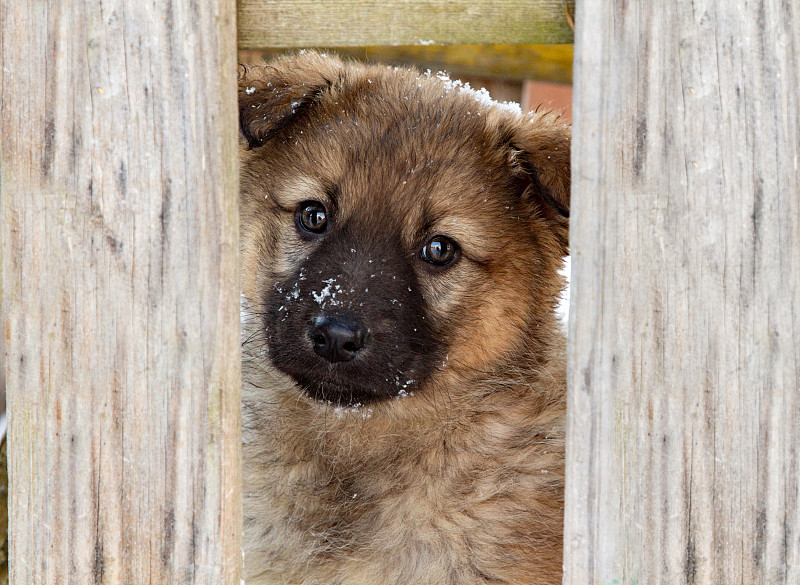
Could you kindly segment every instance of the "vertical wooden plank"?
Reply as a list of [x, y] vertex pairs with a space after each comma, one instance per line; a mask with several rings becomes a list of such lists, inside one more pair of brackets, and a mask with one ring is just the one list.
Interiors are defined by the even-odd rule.
[[9, 405], [11, 577], [14, 584], [91, 583], [238, 584], [240, 577], [240, 371], [238, 320], [237, 145], [235, 3], [231, 0], [205, 2], [140, 0], [0, 0], [0, 105], [0, 229], [2, 233], [2, 297]]
[[565, 548], [566, 584], [637, 583], [799, 584], [800, 578], [800, 165], [800, 8], [797, 3], [774, 0], [748, 2], [691, 0], [615, 3], [587, 0], [580, 5], [576, 45], [573, 173], [572, 264], [569, 377], [568, 472]]

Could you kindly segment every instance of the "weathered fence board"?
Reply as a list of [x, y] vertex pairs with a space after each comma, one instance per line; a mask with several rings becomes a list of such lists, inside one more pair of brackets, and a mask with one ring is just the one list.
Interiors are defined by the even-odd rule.
[[567, 4], [574, 15], [574, 0], [496, 0], [476, 2], [471, 0], [327, 0], [238, 0], [238, 41], [240, 49], [255, 49], [266, 47], [349, 46], [439, 44], [571, 43], [573, 36], [567, 20]]
[[574, 585], [686, 583], [768, 585], [800, 583], [800, 123], [800, 4], [775, 0], [750, 2], [690, 0], [620, 3], [586, 0], [579, 8], [576, 38], [573, 185], [568, 476], [565, 548], [566, 582]]
[[2, 242], [2, 297], [9, 405], [11, 576], [15, 584], [95, 583], [238, 584], [241, 564], [240, 451], [235, 3], [229, 0], [196, 3], [112, 0], [67, 0], [59, 2], [0, 0], [0, 141], [0, 226]]

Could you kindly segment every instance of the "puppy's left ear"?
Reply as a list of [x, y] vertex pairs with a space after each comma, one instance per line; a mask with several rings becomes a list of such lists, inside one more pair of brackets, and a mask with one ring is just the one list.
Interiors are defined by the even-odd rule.
[[521, 119], [519, 123], [506, 134], [512, 171], [528, 184], [524, 193], [524, 197], [537, 201], [544, 217], [552, 227], [562, 245], [564, 254], [568, 254], [569, 238], [570, 186], [571, 179], [570, 154], [571, 131], [569, 126], [561, 122], [552, 114], [529, 114]]

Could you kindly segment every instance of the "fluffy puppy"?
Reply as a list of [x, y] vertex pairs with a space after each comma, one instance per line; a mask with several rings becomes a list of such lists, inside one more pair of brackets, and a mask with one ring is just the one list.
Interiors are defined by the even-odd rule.
[[525, 114], [445, 77], [403, 69], [349, 63], [307, 51], [263, 65], [240, 66], [241, 190], [245, 560], [247, 585], [275, 584], [382, 585], [556, 584], [561, 582], [563, 502], [565, 385], [564, 338], [554, 311], [563, 283], [558, 271], [568, 247], [569, 129], [552, 115]]

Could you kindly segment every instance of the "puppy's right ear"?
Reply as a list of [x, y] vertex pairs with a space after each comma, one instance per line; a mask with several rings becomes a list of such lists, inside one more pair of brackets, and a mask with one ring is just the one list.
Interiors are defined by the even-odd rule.
[[238, 71], [239, 122], [242, 133], [251, 148], [260, 146], [282, 129], [305, 116], [311, 107], [338, 79], [342, 72], [343, 63], [338, 59], [313, 52], [307, 52], [277, 59], [267, 64], [240, 64]]
[[511, 127], [505, 129], [502, 142], [509, 151], [509, 158], [513, 173], [528, 184], [523, 196], [540, 203], [539, 214], [551, 227], [561, 244], [563, 255], [569, 254], [569, 229], [571, 174], [571, 128], [558, 120], [558, 115], [530, 113], [524, 117], [514, 119]]

